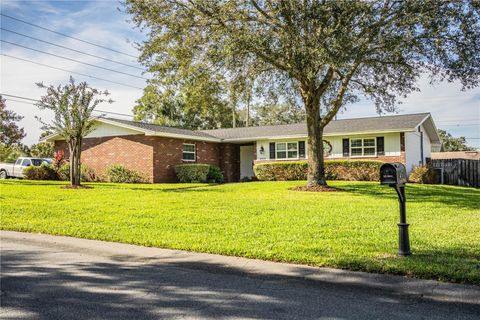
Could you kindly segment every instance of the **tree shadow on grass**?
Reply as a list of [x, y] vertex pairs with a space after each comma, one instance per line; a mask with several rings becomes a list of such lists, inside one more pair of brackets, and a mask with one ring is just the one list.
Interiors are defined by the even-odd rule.
[[[325, 278], [317, 280], [302, 279], [297, 277], [263, 275], [207, 261], [163, 263], [159, 260], [137, 262], [134, 257], [120, 256], [115, 259], [62, 261], [58, 255], [58, 263], [47, 264], [42, 261], [42, 251], [29, 251], [3, 250], [2, 255], [2, 306], [4, 315], [11, 311], [26, 314], [25, 318], [52, 319], [66, 318], [85, 319], [99, 318], [106, 319], [152, 319], [180, 317], [184, 316], [203, 319], [217, 318], [306, 319], [320, 318], [361, 319], [384, 317], [391, 319], [403, 319], [411, 317], [426, 318], [437, 315], [439, 319], [474, 319], [480, 311], [480, 304], [446, 300], [438, 301], [422, 297], [417, 293], [396, 291], [373, 283], [369, 275], [361, 275], [354, 281], [339, 282], [332, 278]], [[391, 280], [402, 284], [406, 279], [398, 278]], [[294, 274], [305, 278], [308, 273]]]
[[432, 248], [428, 250], [422, 249], [417, 249], [413, 243], [412, 249], [412, 255], [407, 257], [398, 256], [396, 251], [389, 252], [376, 257], [366, 256], [363, 257], [358, 255], [346, 257], [344, 256], [339, 258], [335, 261], [335, 265], [340, 268], [358, 271], [365, 270], [372, 272], [383, 272], [400, 275], [405, 275], [442, 281], [453, 281], [459, 283], [464, 283], [480, 285], [480, 252], [472, 248]]
[[[407, 185], [406, 190], [406, 194], [407, 202], [420, 203], [424, 203], [428, 202], [433, 203], [440, 203], [446, 206], [476, 210], [480, 210], [480, 189], [457, 187], [438, 185]], [[353, 184], [346, 184], [341, 186], [342, 189], [357, 195], [386, 198], [397, 199], [396, 193], [394, 189], [387, 186], [376, 185], [369, 183], [357, 183]]]

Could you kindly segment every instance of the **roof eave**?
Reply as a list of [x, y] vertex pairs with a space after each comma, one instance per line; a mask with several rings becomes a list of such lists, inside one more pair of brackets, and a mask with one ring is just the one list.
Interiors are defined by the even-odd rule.
[[147, 136], [156, 136], [170, 138], [182, 139], [189, 140], [200, 141], [215, 142], [219, 143], [223, 141], [222, 140], [218, 138], [201, 137], [197, 136], [189, 135], [178, 134], [161, 132], [153, 132], [155, 133], [144, 134]]
[[438, 135], [438, 130], [433, 120], [433, 118], [430, 113], [417, 125], [418, 126], [414, 129], [418, 130], [418, 127], [425, 124], [428, 120], [428, 122], [431, 126], [431, 128], [426, 128], [428, 132], [432, 144], [442, 144], [442, 140], [439, 134]]
[[[309, 135], [307, 134], [298, 134], [296, 135], [278, 135], [260, 136], [245, 138], [227, 138], [222, 140], [222, 142], [246, 142], [256, 140], [284, 139], [305, 138]], [[386, 130], [364, 131], [347, 132], [329, 133], [324, 134], [324, 137], [342, 136], [351, 135], [358, 135], [373, 134], [386, 133], [409, 132], [415, 131], [415, 128], [402, 128], [404, 129]]]

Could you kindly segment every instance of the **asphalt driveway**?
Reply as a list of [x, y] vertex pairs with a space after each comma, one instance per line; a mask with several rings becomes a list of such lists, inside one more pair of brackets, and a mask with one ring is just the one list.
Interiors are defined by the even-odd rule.
[[168, 318], [191, 319], [417, 319], [480, 319], [480, 286], [457, 285], [398, 277], [292, 265], [205, 254], [201, 254], [71, 238], [1, 231], [1, 319], [155, 319]]

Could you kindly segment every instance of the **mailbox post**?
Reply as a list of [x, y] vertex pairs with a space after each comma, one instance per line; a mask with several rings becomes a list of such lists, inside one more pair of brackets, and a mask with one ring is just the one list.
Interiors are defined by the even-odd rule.
[[380, 169], [380, 183], [394, 188], [397, 192], [400, 210], [400, 223], [398, 224], [399, 230], [399, 245], [398, 256], [407, 256], [411, 255], [408, 229], [409, 225], [406, 221], [406, 208], [405, 185], [407, 181], [407, 178], [405, 166], [401, 163], [384, 163]]

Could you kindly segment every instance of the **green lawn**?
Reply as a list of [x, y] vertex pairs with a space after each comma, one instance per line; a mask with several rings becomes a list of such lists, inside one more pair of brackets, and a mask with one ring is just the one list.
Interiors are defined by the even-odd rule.
[[0, 182], [1, 229], [45, 233], [169, 248], [207, 252], [313, 265], [398, 274], [457, 282], [480, 283], [480, 190], [476, 189], [445, 186], [407, 185], [407, 218], [411, 226], [411, 243], [413, 256], [406, 258], [397, 257], [397, 225], [399, 218], [397, 198], [393, 189], [375, 183], [361, 182], [329, 182], [332, 186], [343, 188], [346, 192], [316, 193], [292, 191], [288, 189], [305, 182], [258, 182], [220, 185], [184, 184], [131, 185], [109, 184], [90, 184], [95, 188], [78, 190], [60, 188], [61, 182], [40, 182], [7, 180]]

